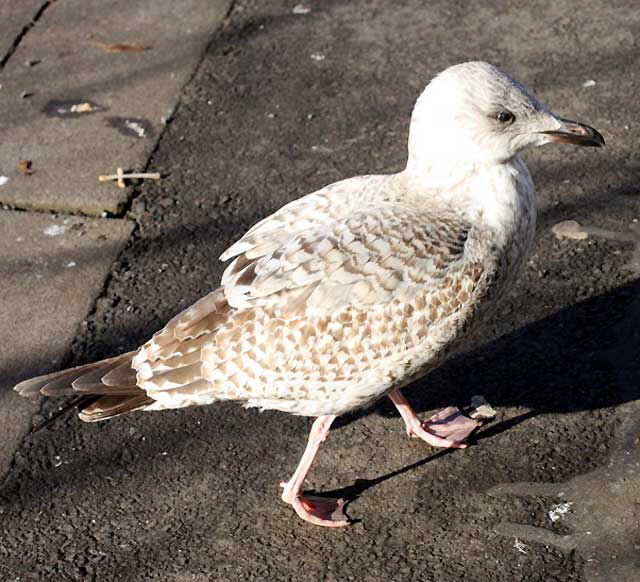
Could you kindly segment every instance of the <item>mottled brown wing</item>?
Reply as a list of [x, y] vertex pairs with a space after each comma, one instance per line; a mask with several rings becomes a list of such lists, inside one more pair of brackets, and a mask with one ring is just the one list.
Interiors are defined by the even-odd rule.
[[[252, 259], [243, 254], [229, 267], [223, 286], [178, 316], [140, 350], [134, 361], [140, 386], [157, 402], [157, 408], [204, 404], [220, 399], [247, 400], [250, 404], [297, 411], [295, 402], [319, 403], [330, 398], [344, 399], [350, 394], [345, 387], [386, 360], [395, 360], [422, 340], [433, 318], [437, 326], [459, 308], [466, 294], [468, 300], [480, 275], [465, 255], [471, 228], [452, 212], [429, 212], [387, 203], [381, 203], [326, 225], [321, 225], [293, 237], [268, 254]], [[303, 413], [315, 414], [315, 407]], [[374, 380], [383, 386], [386, 379]]]
[[301, 305], [325, 313], [348, 306], [361, 307], [408, 298], [424, 287], [434, 286], [462, 261], [471, 226], [452, 213], [436, 213], [381, 202], [328, 225], [319, 225], [295, 236], [267, 254], [256, 258], [242, 253], [225, 271], [222, 283], [227, 300], [234, 307], [271, 306], [286, 309], [287, 303]]

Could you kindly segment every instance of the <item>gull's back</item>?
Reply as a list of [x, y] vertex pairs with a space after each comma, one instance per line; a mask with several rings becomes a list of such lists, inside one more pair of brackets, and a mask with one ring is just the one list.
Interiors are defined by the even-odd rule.
[[[238, 400], [252, 406], [306, 415], [339, 414], [366, 404], [440, 363], [459, 341], [461, 334], [492, 302], [518, 265], [507, 256], [514, 243], [484, 224], [474, 222], [465, 213], [434, 198], [428, 189], [421, 191], [402, 173], [386, 176], [364, 176], [342, 181], [297, 200], [256, 225], [222, 256], [233, 260], [224, 273], [221, 287], [173, 320], [143, 348], [134, 360], [140, 385], [156, 402], [150, 408], [170, 408], [209, 403], [218, 400]], [[511, 180], [515, 192], [519, 181]], [[493, 175], [487, 184], [496, 183]]]

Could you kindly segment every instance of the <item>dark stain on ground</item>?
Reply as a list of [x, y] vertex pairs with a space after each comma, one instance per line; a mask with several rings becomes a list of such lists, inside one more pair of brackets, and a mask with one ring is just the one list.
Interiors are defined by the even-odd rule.
[[155, 133], [153, 126], [149, 120], [143, 118], [123, 117], [114, 116], [107, 118], [106, 122], [108, 126], [115, 129], [124, 136], [139, 139], [153, 137]]
[[69, 99], [59, 100], [55, 99], [48, 101], [42, 110], [48, 117], [75, 118], [102, 112], [107, 111], [107, 108], [100, 105], [90, 100], [89, 99]]

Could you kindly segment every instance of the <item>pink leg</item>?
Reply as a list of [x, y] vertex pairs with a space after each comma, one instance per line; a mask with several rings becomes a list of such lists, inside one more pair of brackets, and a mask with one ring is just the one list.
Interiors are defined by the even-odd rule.
[[456, 407], [449, 407], [441, 411], [427, 420], [422, 422], [398, 388], [388, 395], [397, 408], [405, 423], [408, 436], [419, 438], [433, 446], [451, 448], [463, 448], [467, 446], [463, 441], [480, 425], [473, 420], [466, 417]]
[[282, 495], [283, 501], [292, 505], [299, 517], [316, 525], [331, 527], [336, 527], [348, 525], [349, 521], [342, 508], [344, 503], [344, 499], [337, 499], [302, 495], [302, 487], [321, 445], [327, 437], [331, 424], [336, 417], [332, 415], [326, 415], [316, 418], [310, 432], [306, 449], [294, 474], [288, 482], [280, 484], [284, 489]]

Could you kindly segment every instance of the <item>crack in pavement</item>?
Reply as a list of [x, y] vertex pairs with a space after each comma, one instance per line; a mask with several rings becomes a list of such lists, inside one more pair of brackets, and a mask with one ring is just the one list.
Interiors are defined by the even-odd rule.
[[29, 23], [25, 25], [12, 44], [9, 49], [0, 62], [0, 70], [1, 72], [7, 63], [16, 51], [18, 47], [26, 35], [35, 25], [43, 15], [47, 9], [58, 0], [48, 0], [43, 3]]

